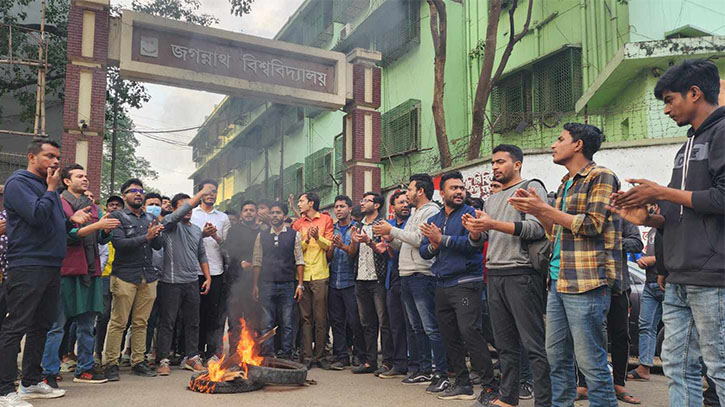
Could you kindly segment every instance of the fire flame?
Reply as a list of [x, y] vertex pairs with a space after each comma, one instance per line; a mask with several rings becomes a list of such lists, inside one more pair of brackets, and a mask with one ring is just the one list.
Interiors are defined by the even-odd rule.
[[[215, 383], [224, 381], [233, 380], [241, 376], [243, 379], [247, 379], [248, 365], [260, 366], [263, 361], [263, 357], [259, 356], [257, 350], [256, 342], [252, 333], [248, 328], [245, 320], [240, 318], [241, 328], [240, 339], [235, 354], [229, 356], [223, 355], [219, 361], [209, 361], [207, 368], [208, 372], [199, 376], [196, 381], [192, 380], [189, 387], [194, 390], [207, 393], [213, 392]], [[209, 385], [201, 385], [198, 379], [210, 381]], [[230, 368], [236, 366], [240, 367], [243, 371], [231, 371]], [[227, 359], [233, 359], [234, 363], [230, 365]]]

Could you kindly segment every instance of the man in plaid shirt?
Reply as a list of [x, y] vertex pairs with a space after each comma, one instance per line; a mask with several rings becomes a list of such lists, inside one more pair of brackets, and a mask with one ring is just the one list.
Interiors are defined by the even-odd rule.
[[612, 221], [612, 214], [607, 208], [611, 193], [619, 190], [619, 181], [611, 170], [597, 165], [592, 160], [604, 137], [596, 126], [568, 122], [552, 147], [554, 163], [565, 166], [568, 172], [558, 190], [556, 203], [553, 208], [532, 191], [519, 190], [509, 201], [517, 210], [533, 215], [541, 221], [553, 245], [550, 272], [551, 283], [547, 305], [546, 349], [551, 371], [553, 406], [572, 406], [576, 396], [576, 380], [574, 366], [574, 356], [587, 381], [591, 406], [617, 406], [617, 400], [607, 362], [607, 341], [603, 327], [610, 304], [611, 290], [615, 282], [622, 279], [621, 236], [620, 224]]

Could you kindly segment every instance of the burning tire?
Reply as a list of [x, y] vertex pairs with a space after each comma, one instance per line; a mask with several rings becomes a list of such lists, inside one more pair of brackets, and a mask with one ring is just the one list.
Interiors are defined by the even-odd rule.
[[258, 382], [266, 384], [291, 385], [304, 385], [306, 380], [307, 370], [304, 365], [289, 360], [270, 358], [265, 358], [261, 366], [248, 365], [248, 379], [254, 382]]
[[264, 385], [264, 383], [253, 380], [245, 380], [240, 378], [230, 381], [214, 382], [205, 378], [200, 378], [205, 372], [193, 373], [188, 386], [190, 390], [203, 393], [224, 394], [249, 392], [261, 389]]

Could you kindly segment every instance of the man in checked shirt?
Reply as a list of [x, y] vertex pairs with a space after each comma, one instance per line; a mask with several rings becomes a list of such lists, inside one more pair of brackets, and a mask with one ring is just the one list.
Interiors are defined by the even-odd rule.
[[552, 147], [553, 162], [569, 170], [558, 190], [555, 206], [550, 206], [533, 191], [518, 190], [509, 201], [517, 210], [533, 215], [542, 223], [553, 245], [549, 274], [551, 281], [547, 304], [546, 348], [551, 370], [552, 396], [553, 406], [572, 406], [576, 396], [576, 379], [574, 367], [574, 355], [587, 381], [591, 406], [617, 406], [617, 400], [607, 362], [607, 339], [603, 327], [610, 304], [610, 299], [615, 281], [622, 279], [621, 238], [621, 223], [612, 221], [612, 214], [607, 208], [612, 193], [619, 190], [619, 182], [613, 171], [595, 164], [593, 157], [600, 147], [604, 136], [596, 126], [568, 122]]

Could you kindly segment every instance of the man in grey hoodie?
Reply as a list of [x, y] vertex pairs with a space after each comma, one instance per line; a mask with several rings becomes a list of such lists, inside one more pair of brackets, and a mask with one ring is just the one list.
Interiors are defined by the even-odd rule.
[[[386, 222], [379, 222], [374, 227], [375, 234], [392, 238], [391, 244], [395, 250], [399, 250], [399, 272], [401, 279], [401, 295], [414, 336], [408, 340], [411, 364], [420, 366], [419, 372], [412, 372], [402, 381], [406, 384], [415, 384], [431, 382], [427, 389], [428, 392], [435, 393], [445, 390], [448, 386], [446, 357], [436, 318], [434, 300], [435, 296], [436, 280], [431, 271], [432, 260], [426, 260], [421, 257], [418, 250], [423, 239], [419, 225], [426, 223], [428, 219], [441, 210], [432, 200], [434, 189], [432, 178], [426, 174], [416, 174], [411, 176], [407, 191], [407, 195], [410, 205], [415, 207], [415, 211], [408, 219], [404, 229], [397, 228]], [[431, 349], [432, 349], [436, 372], [432, 373]]]
[[521, 176], [523, 153], [519, 146], [503, 144], [493, 148], [492, 167], [494, 179], [502, 184], [502, 190], [488, 198], [482, 211], [476, 211], [477, 218], [464, 214], [463, 224], [470, 232], [469, 238], [472, 245], [482, 247], [485, 241], [489, 241], [486, 263], [488, 271], [487, 294], [495, 341], [499, 355], [502, 375], [498, 400], [484, 400], [481, 405], [518, 406], [519, 394], [521, 345], [526, 349], [533, 370], [535, 403], [536, 407], [552, 405], [550, 371], [544, 346], [545, 338], [542, 304], [544, 286], [541, 273], [535, 270], [527, 250], [526, 242], [544, 239], [545, 231], [539, 220], [533, 216], [523, 214], [509, 205], [508, 200], [520, 188], [534, 188], [542, 199], [546, 198], [547, 193], [542, 184], [523, 180]]
[[[159, 320], [158, 339], [158, 353], [160, 360], [158, 374], [162, 376], [170, 375], [169, 357], [174, 326], [177, 316], [182, 310], [185, 336], [185, 344], [186, 358], [182, 368], [194, 371], [205, 370], [200, 359], [198, 346], [199, 330], [200, 295], [206, 295], [210, 290], [211, 278], [203, 238], [209, 234], [211, 227], [207, 227], [203, 230], [191, 223], [192, 210], [206, 196], [212, 193], [213, 184], [207, 184], [193, 197], [180, 193], [175, 195], [171, 201], [174, 212], [165, 216], [162, 221], [164, 228], [164, 264], [158, 287]], [[199, 271], [203, 274], [205, 281], [199, 291], [198, 278]]]

